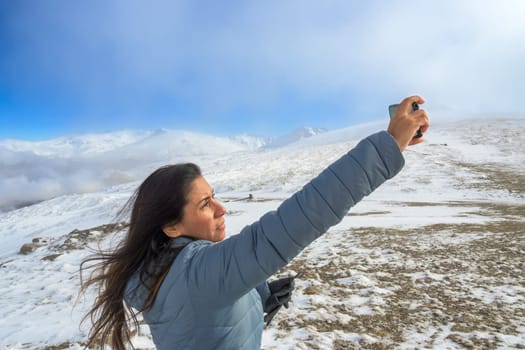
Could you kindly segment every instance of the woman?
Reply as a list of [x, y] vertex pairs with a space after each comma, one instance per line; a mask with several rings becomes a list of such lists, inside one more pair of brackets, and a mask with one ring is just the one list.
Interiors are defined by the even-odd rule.
[[405, 163], [401, 153], [407, 146], [422, 142], [423, 138], [412, 138], [420, 127], [424, 133], [430, 124], [424, 110], [412, 111], [411, 104], [424, 102], [420, 96], [412, 96], [402, 101], [387, 130], [370, 136], [362, 141], [351, 151], [332, 164], [295, 194], [281, 204], [277, 210], [265, 214], [256, 222], [246, 227], [238, 234], [225, 239], [224, 207], [215, 199], [213, 191], [195, 164], [182, 164], [160, 168], [143, 182], [130, 202], [133, 206], [128, 234], [117, 250], [85, 261], [100, 261], [94, 274], [83, 286], [83, 290], [94, 283], [100, 287], [98, 296], [90, 313], [93, 324], [88, 347], [110, 343], [114, 349], [124, 349], [130, 337], [129, 314], [136, 325], [135, 310], [142, 313], [158, 349], [260, 349], [265, 312], [270, 313], [288, 301], [293, 281], [287, 280], [272, 287], [266, 282], [269, 277], [289, 262], [309, 244], [341, 220], [352, 206], [384, 182], [398, 173]]

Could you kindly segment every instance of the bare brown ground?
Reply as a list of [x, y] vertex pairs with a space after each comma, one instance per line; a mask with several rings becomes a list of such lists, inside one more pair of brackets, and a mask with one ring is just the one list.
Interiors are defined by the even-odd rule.
[[[302, 285], [298, 283], [297, 293], [310, 301], [310, 309], [294, 318], [281, 317], [278, 329], [287, 332], [293, 329], [303, 329], [310, 333], [311, 340], [306, 340], [305, 344], [313, 349], [317, 347], [315, 340], [317, 334], [327, 332], [355, 333], [367, 336], [357, 343], [335, 338], [333, 349], [390, 349], [406, 342], [408, 337], [419, 333], [424, 340], [421, 347], [433, 347], [440, 336], [460, 347], [476, 349], [494, 349], [503, 344], [501, 338], [506, 335], [519, 335], [519, 327], [525, 326], [525, 279], [523, 275], [525, 264], [525, 233], [524, 222], [525, 206], [517, 204], [471, 203], [475, 214], [500, 219], [478, 224], [437, 224], [411, 229], [388, 229], [364, 227], [345, 232], [332, 232], [325, 239], [333, 240], [330, 259], [313, 259], [309, 256], [315, 252], [315, 244], [292, 262], [287, 270], [303, 272], [301, 279], [309, 282]], [[392, 293], [374, 296], [374, 290], [358, 283], [340, 284], [340, 279], [351, 278], [355, 275], [365, 275], [374, 281], [375, 290], [387, 290]], [[372, 312], [366, 314], [356, 313], [346, 301], [354, 295], [370, 299], [368, 306]], [[357, 246], [373, 253], [368, 255], [347, 253]], [[315, 299], [308, 296], [324, 296], [323, 303], [316, 303]], [[433, 203], [406, 203], [410, 206], [425, 206]], [[525, 348], [522, 344], [514, 344], [516, 349]], [[465, 206], [465, 202], [449, 204]], [[373, 302], [375, 296], [382, 302]]]

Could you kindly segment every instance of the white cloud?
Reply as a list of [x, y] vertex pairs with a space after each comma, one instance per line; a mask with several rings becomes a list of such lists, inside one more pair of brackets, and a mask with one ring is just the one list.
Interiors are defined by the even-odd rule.
[[0, 211], [10, 210], [16, 207], [48, 199], [65, 194], [90, 192], [120, 184], [142, 179], [155, 168], [170, 163], [189, 161], [197, 156], [205, 162], [208, 157], [215, 158], [250, 148], [249, 144], [237, 142], [231, 139], [181, 131], [159, 130], [155, 132], [120, 132], [95, 135], [94, 134], [36, 142], [9, 140], [0, 141]]
[[[190, 2], [173, 2], [163, 1], [152, 3], [115, 1], [98, 6], [71, 5], [70, 11], [58, 11], [39, 26], [54, 25], [57, 29], [42, 32], [41, 41], [23, 47], [17, 58], [42, 52], [42, 45], [48, 46], [49, 57], [41, 57], [39, 64], [45, 78], [52, 77], [69, 89], [79, 92], [91, 107], [105, 109], [110, 101], [124, 100], [131, 105], [130, 111], [151, 103], [150, 98], [159, 91], [185, 99], [204, 101], [203, 107], [215, 112], [237, 105], [262, 106], [277, 102], [284, 91], [293, 91], [294, 95], [304, 99], [321, 98], [340, 100], [355, 95], [369, 99], [403, 97], [406, 93], [419, 91], [436, 104], [472, 112], [483, 110], [523, 111], [519, 97], [523, 88], [525, 73], [521, 59], [525, 53], [525, 6], [522, 0], [446, 1], [400, 1], [329, 1], [325, 2], [307, 1], [244, 3], [214, 3], [198, 6]], [[30, 19], [26, 19], [18, 28], [25, 28]]]

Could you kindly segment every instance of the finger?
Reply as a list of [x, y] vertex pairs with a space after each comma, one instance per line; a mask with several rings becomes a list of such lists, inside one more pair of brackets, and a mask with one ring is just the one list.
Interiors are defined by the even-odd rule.
[[430, 125], [429, 119], [425, 111], [423, 110], [419, 110], [413, 113], [416, 121], [418, 125], [418, 129], [420, 129], [422, 133], [426, 132], [428, 129]]
[[281, 303], [277, 297], [273, 295], [269, 297], [264, 306], [264, 310], [265, 312], [269, 312], [275, 308], [281, 305]]
[[420, 138], [415, 138], [410, 141], [408, 145], [410, 146], [418, 144], [423, 142], [426, 140], [422, 137]]
[[274, 314], [283, 306], [279, 304], [280, 305], [278, 305], [271, 309], [272, 310], [267, 311], [267, 314]]
[[287, 296], [280, 297], [278, 300], [279, 304], [283, 304], [289, 302], [291, 299], [291, 295], [287, 295]]
[[271, 312], [264, 316], [264, 321], [266, 324], [268, 326], [278, 311], [279, 311], [280, 307], [279, 305], [279, 307], [275, 309]]
[[406, 97], [400, 104], [398, 108], [398, 110], [404, 114], [406, 114], [412, 112], [412, 105], [414, 102], [418, 104], [422, 104], [426, 101], [420, 96], [418, 95], [414, 95], [412, 96]]
[[419, 95], [414, 95], [406, 98], [406, 99], [410, 105], [415, 102], [420, 105], [425, 103], [425, 99]]
[[270, 289], [273, 289], [278, 290], [284, 288], [290, 284], [291, 282], [291, 278], [282, 278], [269, 283]]
[[423, 116], [421, 124], [420, 123], [421, 130], [423, 133], [427, 131], [430, 125], [430, 122], [428, 117], [425, 112], [425, 114]]
[[280, 298], [291, 294], [291, 290], [287, 290], [289, 289], [285, 290], [281, 290], [277, 292], [272, 294], [274, 296], [278, 298]]

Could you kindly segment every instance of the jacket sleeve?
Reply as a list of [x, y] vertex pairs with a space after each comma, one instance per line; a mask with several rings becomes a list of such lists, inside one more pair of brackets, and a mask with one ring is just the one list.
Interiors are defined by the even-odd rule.
[[261, 301], [263, 308], [267, 300], [270, 296], [271, 294], [271, 290], [270, 292], [268, 281], [264, 281], [263, 283], [259, 284], [256, 288], [257, 291], [261, 299]]
[[276, 211], [266, 213], [256, 222], [246, 227], [238, 234], [230, 237], [222, 242], [206, 246], [193, 252], [187, 276], [188, 284], [197, 296], [203, 297], [212, 291], [216, 302], [231, 302], [262, 283], [270, 276], [288, 263], [308, 245], [334, 225], [341, 221], [350, 208], [388, 179], [397, 174], [404, 165], [404, 159], [395, 140], [388, 132], [382, 131], [362, 140], [356, 147], [329, 166], [300, 190], [282, 203]]

